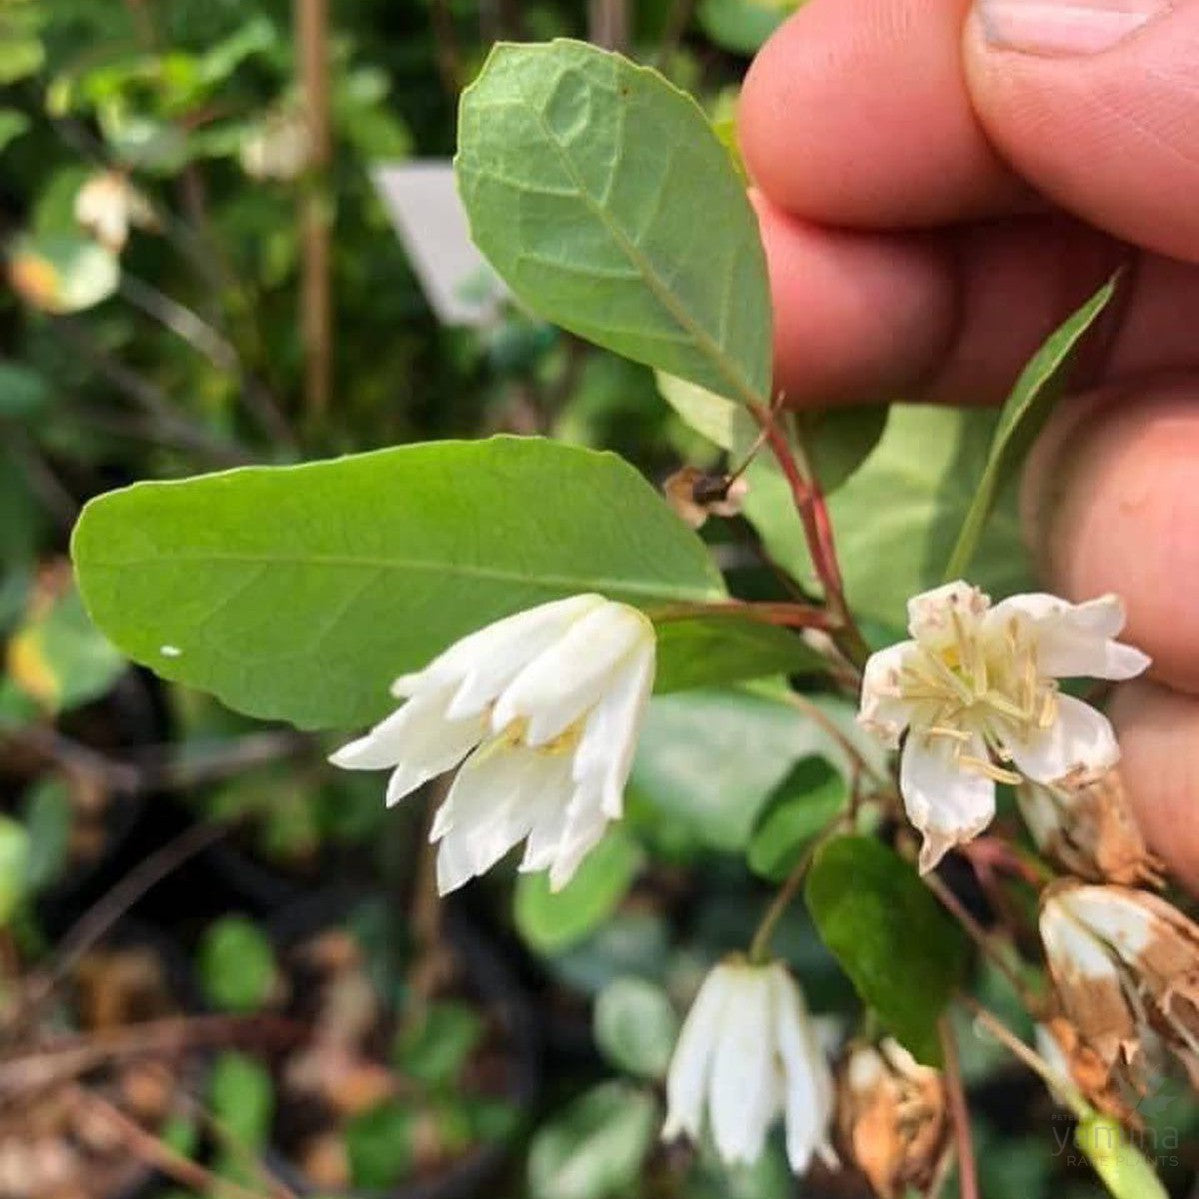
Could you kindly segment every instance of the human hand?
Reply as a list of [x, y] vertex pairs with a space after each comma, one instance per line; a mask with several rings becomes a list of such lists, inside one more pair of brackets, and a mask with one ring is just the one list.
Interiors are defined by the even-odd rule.
[[1109, 708], [1123, 744], [1125, 779], [1147, 838], [1177, 875], [1199, 890], [1199, 594], [1199, 86], [1199, 2], [1140, 0], [960, 0], [809, 0], [763, 49], [746, 78], [739, 131], [768, 255], [775, 308], [776, 381], [794, 405], [901, 398], [959, 403], [998, 403], [1039, 343], [1121, 263], [1129, 267], [1120, 296], [1082, 367], [1088, 387], [1060, 408], [1029, 462], [1023, 500], [1029, 538], [1051, 589], [1075, 601], [1115, 590], [1129, 606], [1127, 639], [1155, 657], [1153, 680], [1122, 685]]

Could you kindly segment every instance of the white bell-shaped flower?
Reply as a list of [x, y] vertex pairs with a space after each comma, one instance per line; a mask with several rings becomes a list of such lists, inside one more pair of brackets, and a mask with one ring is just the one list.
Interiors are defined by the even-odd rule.
[[1140, 674], [1151, 662], [1143, 652], [1114, 640], [1126, 621], [1122, 603], [1114, 594], [1076, 605], [1046, 594], [1017, 595], [994, 605], [979, 589], [958, 581], [918, 596], [909, 601], [909, 640], [872, 654], [864, 673], [859, 721], [893, 747], [907, 730], [902, 753], [900, 785], [908, 816], [924, 837], [919, 866], [930, 871], [950, 848], [974, 838], [994, 816], [996, 781], [1053, 783], [1080, 769], [1102, 771], [1114, 765], [1121, 754], [1108, 719], [1084, 702], [1060, 692], [1058, 679], [1084, 676], [1122, 681]]
[[399, 677], [391, 690], [408, 701], [363, 737], [343, 747], [329, 760], [347, 769], [392, 769], [386, 800], [392, 805], [427, 781], [465, 761], [435, 818], [430, 838], [438, 844], [438, 887], [443, 895], [489, 869], [514, 845], [526, 840], [522, 871], [549, 870], [552, 888], [562, 888], [611, 821], [621, 817], [624, 790], [654, 677], [656, 642], [653, 624], [638, 610], [592, 593], [538, 606], [499, 621], [455, 643], [419, 673]]
[[669, 1140], [684, 1134], [694, 1142], [701, 1138], [706, 1111], [717, 1153], [728, 1164], [749, 1164], [761, 1157], [768, 1131], [778, 1115], [783, 1114], [788, 1160], [796, 1174], [804, 1173], [815, 1153], [831, 1164], [836, 1161], [828, 1138], [834, 1106], [834, 1091], [830, 1070], [800, 989], [781, 962], [757, 967], [737, 959], [717, 965], [704, 981], [683, 1026], [670, 1066], [667, 1082], [668, 1110], [662, 1138]]

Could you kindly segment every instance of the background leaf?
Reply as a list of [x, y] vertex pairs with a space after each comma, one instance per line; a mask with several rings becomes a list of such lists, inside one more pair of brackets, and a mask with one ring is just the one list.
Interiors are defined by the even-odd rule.
[[654, 1096], [625, 1083], [609, 1082], [587, 1092], [537, 1132], [530, 1148], [528, 1167], [529, 1191], [533, 1199], [598, 1199], [626, 1192], [640, 1175], [641, 1164], [658, 1130], [659, 1112]]
[[936, 1065], [941, 1058], [935, 1023], [966, 968], [968, 946], [962, 932], [920, 880], [913, 867], [875, 839], [844, 836], [828, 843], [816, 855], [805, 884], [806, 902], [822, 939], [853, 981], [862, 999], [876, 1011], [883, 1024], [922, 1062]]
[[748, 690], [702, 690], [654, 699], [649, 708], [630, 780], [636, 795], [674, 823], [699, 845], [725, 851], [744, 850], [764, 805], [798, 760], [819, 753], [840, 764], [844, 761], [827, 732], [772, 696]]
[[655, 72], [583, 43], [560, 40], [547, 45], [499, 45], [461, 102], [457, 172], [475, 241], [519, 299], [535, 311], [595, 343], [721, 393], [766, 403], [771, 387], [771, 315], [765, 263], [756, 221], [737, 173], [697, 104]]
[[594, 1034], [597, 1045], [613, 1064], [638, 1076], [653, 1079], [664, 1079], [679, 1029], [678, 1019], [668, 996], [662, 988], [640, 978], [624, 977], [613, 980], [598, 996], [594, 1009]]
[[543, 954], [557, 953], [584, 939], [614, 912], [634, 880], [642, 864], [643, 855], [639, 846], [620, 825], [614, 825], [595, 849], [589, 853], [570, 882], [557, 893], [551, 892], [547, 873], [520, 874], [516, 887], [514, 915], [518, 932], [531, 947]]
[[274, 951], [269, 941], [254, 921], [242, 916], [230, 916], [218, 920], [207, 929], [199, 947], [198, 958], [200, 978], [207, 1001], [217, 1009], [245, 1013], [260, 1009], [273, 991], [277, 977]]
[[1053, 333], [1028, 363], [1001, 410], [985, 466], [945, 570], [944, 579], [950, 581], [962, 577], [969, 567], [1000, 488], [1018, 471], [1030, 447], [1047, 420], [1066, 383], [1067, 368], [1076, 349], [1115, 294], [1119, 279], [1115, 276]]
[[[724, 587], [701, 541], [679, 521], [639, 474], [615, 456], [533, 439], [497, 438], [487, 441], [416, 445], [297, 467], [243, 469], [179, 482], [139, 484], [90, 502], [76, 528], [72, 550], [82, 592], [94, 619], [123, 650], [164, 676], [212, 691], [232, 708], [309, 727], [362, 725], [390, 709], [389, 684], [399, 673], [418, 668], [457, 638], [514, 611], [569, 594], [593, 590], [643, 606], [721, 599]], [[695, 660], [695, 640], [672, 622], [661, 647], [659, 688], [671, 687], [673, 671], [681, 669], [688, 682], [768, 669], [769, 647], [802, 643], [760, 625], [743, 631], [758, 657], [742, 672], [729, 657]]]
[[806, 848], [846, 806], [850, 792], [846, 779], [822, 757], [812, 756], [798, 762], [769, 799], [767, 809], [755, 829], [747, 851], [747, 863], [759, 875], [776, 882], [783, 881], [799, 861]]

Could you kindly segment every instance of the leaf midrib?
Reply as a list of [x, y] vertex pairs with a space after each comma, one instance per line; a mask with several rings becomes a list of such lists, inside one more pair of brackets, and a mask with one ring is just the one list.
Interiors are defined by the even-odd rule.
[[225, 562], [256, 566], [271, 565], [336, 567], [382, 571], [423, 572], [470, 579], [521, 584], [525, 586], [548, 586], [579, 591], [608, 590], [652, 597], [687, 598], [705, 602], [722, 594], [715, 588], [702, 589], [626, 579], [530, 572], [475, 565], [464, 566], [443, 561], [327, 555], [245, 554], [221, 552], [205, 553], [172, 553], [120, 559], [93, 559], [87, 564], [91, 570], [116, 570], [151, 567], [166, 569], [185, 564]]
[[745, 403], [758, 406], [767, 404], [768, 400], [754, 389], [701, 325], [697, 324], [656, 272], [651, 262], [625, 234], [621, 228], [591, 196], [566, 149], [553, 133], [539, 108], [528, 99], [522, 80], [521, 103], [533, 116], [547, 140], [552, 145], [580, 200], [596, 217], [631, 264], [636, 268], [650, 290], [679, 326], [688, 332], [691, 338]]

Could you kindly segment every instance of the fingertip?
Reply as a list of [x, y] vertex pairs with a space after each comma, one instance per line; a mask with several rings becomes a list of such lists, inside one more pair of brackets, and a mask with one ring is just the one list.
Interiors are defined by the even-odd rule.
[[1148, 681], [1139, 680], [1119, 686], [1108, 709], [1122, 747], [1121, 773], [1139, 825], [1151, 849], [1164, 861], [1171, 874], [1192, 891], [1199, 892], [1199, 822], [1196, 818], [1196, 788], [1199, 783], [1199, 700]]
[[1026, 532], [1043, 571], [1055, 591], [1076, 601], [1113, 591], [1122, 597], [1129, 613], [1124, 639], [1153, 657], [1153, 677], [1186, 692], [1199, 692], [1199, 613], [1192, 598], [1199, 592], [1199, 490], [1194, 487], [1194, 464], [1199, 458], [1199, 389], [1193, 380], [1172, 378], [1091, 393], [1065, 406], [1056, 414], [1027, 464], [1022, 505]]
[[870, 234], [819, 228], [788, 215], [758, 193], [753, 198], [767, 255], [774, 312], [776, 384], [795, 406], [893, 399], [916, 385], [941, 360], [954, 327], [954, 283], [943, 252], [934, 240], [915, 234]]
[[960, 46], [963, 0], [929, 6], [925, 0], [809, 0], [763, 46], [744, 81], [738, 115], [740, 147], [755, 184], [780, 208], [812, 220], [854, 227], [924, 227], [1028, 205], [1027, 193], [992, 151], [971, 109], [962, 69]]

